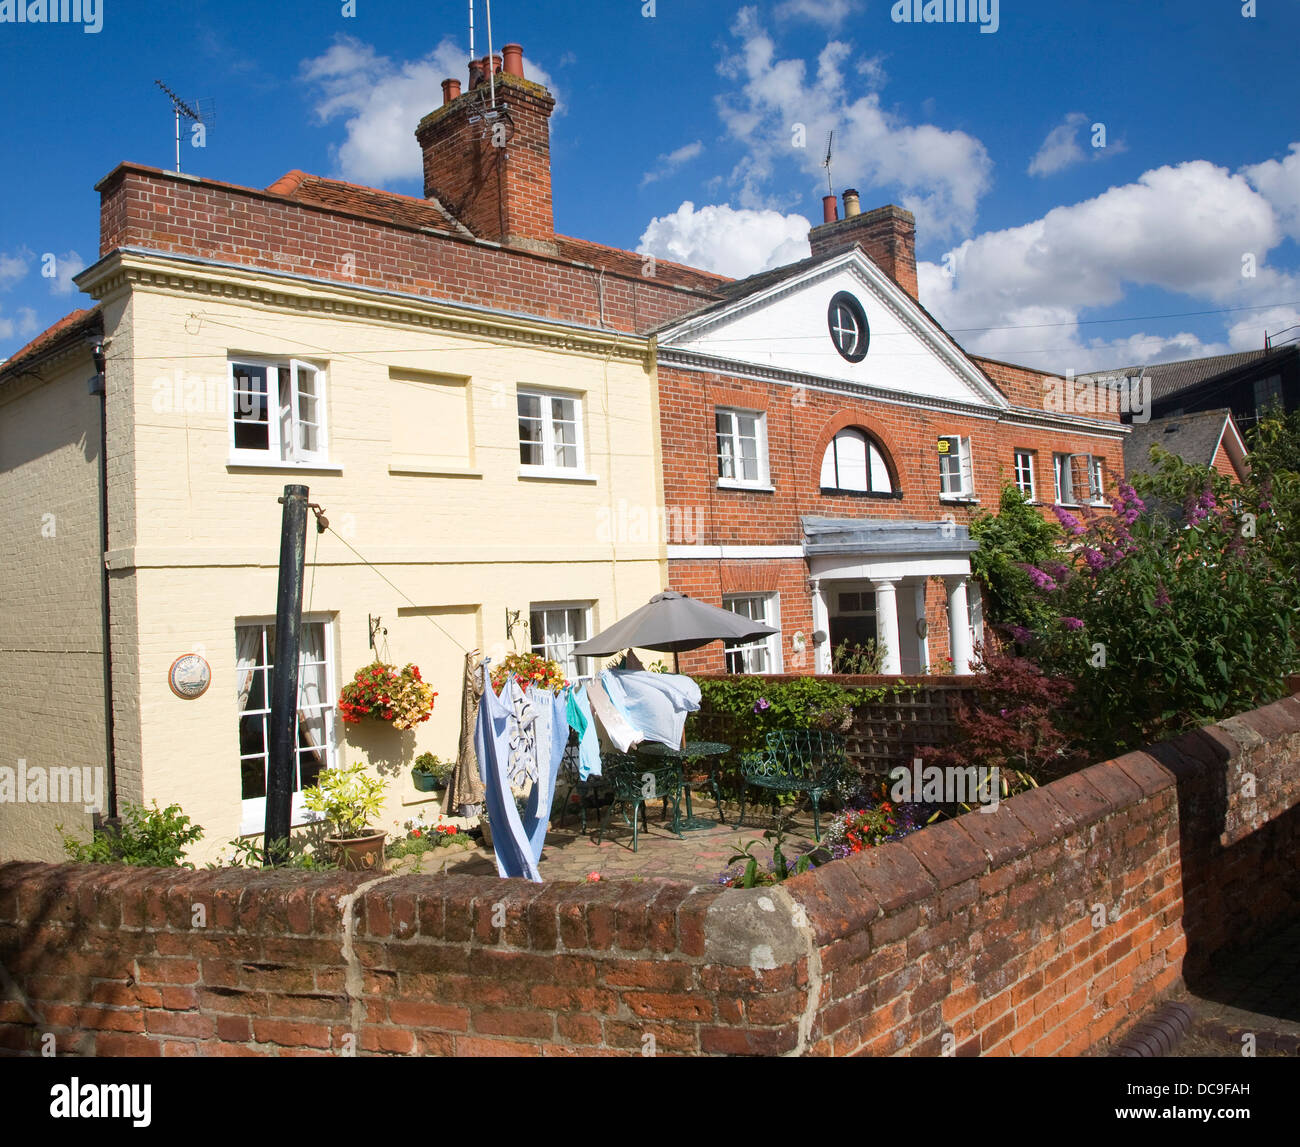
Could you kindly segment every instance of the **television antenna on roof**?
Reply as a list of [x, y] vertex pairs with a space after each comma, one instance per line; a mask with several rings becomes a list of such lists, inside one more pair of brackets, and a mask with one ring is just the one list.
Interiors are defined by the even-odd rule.
[[822, 166], [826, 169], [828, 184], [828, 194], [834, 195], [834, 192], [831, 179], [831, 169], [833, 138], [833, 129], [827, 132], [826, 151], [825, 156], [822, 162]]
[[181, 129], [181, 119], [184, 118], [198, 124], [202, 124], [205, 128], [211, 124], [214, 118], [214, 109], [212, 100], [202, 99], [194, 101], [196, 106], [192, 107], [160, 80], [155, 80], [156, 85], [171, 99], [175, 118], [175, 142], [176, 172], [181, 173], [180, 149]]

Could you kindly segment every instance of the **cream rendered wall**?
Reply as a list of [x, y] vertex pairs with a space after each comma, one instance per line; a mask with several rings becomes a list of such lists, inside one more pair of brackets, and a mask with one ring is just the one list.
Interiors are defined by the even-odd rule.
[[[88, 394], [86, 381], [95, 371], [88, 351], [79, 350], [38, 366], [39, 377], [13, 379], [0, 394], [0, 697], [4, 698], [5, 718], [0, 724], [0, 768], [17, 770], [21, 758], [29, 770], [57, 768], [87, 769], [102, 810], [106, 777], [102, 662], [101, 547], [99, 514], [100, 400]], [[63, 860], [64, 856], [57, 825], [88, 840], [92, 818], [84, 803], [55, 803], [53, 793], [42, 803], [0, 800], [0, 859]]]
[[[304, 611], [334, 616], [335, 688], [374, 657], [368, 643], [367, 615], [383, 618], [388, 660], [416, 663], [439, 694], [434, 719], [405, 737], [383, 727], [338, 725], [341, 760], [363, 759], [392, 777], [383, 827], [412, 816], [424, 799], [409, 782], [409, 761], [420, 751], [456, 755], [464, 644], [500, 656], [506, 651], [505, 613], [544, 601], [591, 601], [593, 632], [638, 606], [667, 583], [662, 539], [628, 541], [609, 529], [620, 502], [651, 512], [661, 502], [655, 376], [646, 341], [603, 335], [595, 346], [560, 330], [565, 345], [549, 345], [556, 329], [537, 326], [526, 332], [446, 329], [444, 318], [430, 326], [434, 307], [415, 300], [390, 301], [385, 314], [337, 288], [276, 281], [274, 295], [253, 297], [256, 277], [219, 271], [191, 278], [132, 275], [130, 336], [134, 393], [134, 541], [109, 552], [116, 577], [135, 581], [138, 635], [126, 633], [114, 657], [138, 663], [139, 757], [143, 798], [179, 802], [207, 834], [190, 859], [213, 859], [239, 831], [240, 812], [234, 627], [237, 620], [274, 618], [282, 487], [303, 482], [342, 538], [309, 527]], [[308, 359], [327, 369], [330, 462], [342, 470], [228, 466], [227, 364], [231, 355]], [[466, 377], [473, 474], [392, 473], [393, 394], [390, 370]], [[581, 394], [587, 481], [524, 479], [519, 474], [515, 394], [521, 383]], [[212, 663], [212, 686], [199, 700], [180, 700], [167, 687], [167, 669], [176, 656], [197, 649]], [[126, 278], [103, 279], [110, 300], [127, 294]]]

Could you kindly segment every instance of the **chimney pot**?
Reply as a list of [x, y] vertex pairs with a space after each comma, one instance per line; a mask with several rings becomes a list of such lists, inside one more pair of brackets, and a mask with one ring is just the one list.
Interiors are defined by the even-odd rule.
[[442, 81], [443, 99], [444, 105], [453, 102], [461, 93], [461, 81], [449, 78]]
[[846, 189], [843, 194], [844, 206], [844, 215], [846, 219], [860, 215], [861, 211], [859, 194], [856, 189]]
[[522, 60], [523, 56], [523, 46], [515, 42], [503, 46], [504, 62], [503, 69], [505, 73], [520, 78], [524, 78], [524, 73]]
[[831, 194], [823, 197], [824, 220], [825, 224], [838, 221], [838, 201], [835, 195]]
[[473, 90], [486, 81], [483, 61], [480, 58], [469, 62], [469, 90]]
[[484, 71], [485, 81], [488, 74], [489, 67], [493, 76], [501, 74], [502, 68], [502, 56], [498, 54], [488, 56], [484, 56], [481, 61]]

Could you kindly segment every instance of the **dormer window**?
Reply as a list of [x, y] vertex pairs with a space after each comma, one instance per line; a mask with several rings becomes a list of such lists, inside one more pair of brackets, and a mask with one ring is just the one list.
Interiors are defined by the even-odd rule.
[[892, 483], [884, 454], [875, 442], [861, 429], [847, 428], [837, 433], [824, 453], [819, 484], [824, 493], [892, 493]]

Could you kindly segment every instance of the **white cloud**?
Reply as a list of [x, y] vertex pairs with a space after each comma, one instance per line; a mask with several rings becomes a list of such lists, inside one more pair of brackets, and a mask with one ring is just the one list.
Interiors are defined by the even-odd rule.
[[799, 214], [783, 215], [777, 211], [756, 209], [735, 209], [726, 205], [706, 205], [696, 209], [692, 202], [686, 200], [675, 213], [653, 219], [641, 237], [637, 252], [738, 278], [805, 258], [811, 253], [808, 240], [809, 222]]
[[774, 10], [775, 16], [780, 20], [803, 19], [819, 24], [830, 30], [837, 30], [849, 16], [859, 11], [862, 6], [859, 0], [783, 0]]
[[53, 295], [69, 295], [79, 290], [71, 280], [86, 267], [85, 261], [74, 251], [68, 251], [61, 255], [57, 255], [55, 259], [55, 275], [50, 280], [50, 290]]
[[[468, 52], [449, 36], [424, 57], [404, 62], [379, 55], [372, 46], [349, 36], [339, 36], [325, 53], [300, 64], [300, 79], [316, 90], [315, 113], [322, 124], [343, 117], [346, 138], [334, 151], [338, 174], [347, 180], [380, 187], [399, 180], [422, 179], [422, 156], [413, 133], [421, 118], [442, 104], [441, 80], [451, 77], [468, 82]], [[556, 92], [552, 81], [545, 70], [525, 57], [524, 75]], [[557, 99], [556, 115], [562, 111]]]
[[1272, 203], [1282, 225], [1290, 237], [1300, 240], [1300, 142], [1290, 144], [1289, 154], [1280, 161], [1272, 159], [1259, 164], [1243, 168], [1242, 172], [1259, 193]]
[[1075, 112], [1066, 116], [1065, 121], [1050, 130], [1028, 168], [1028, 175], [1050, 175], [1084, 160], [1085, 156], [1077, 141], [1078, 129], [1089, 120], [1086, 114]]
[[660, 155], [654, 168], [643, 175], [641, 187], [668, 177], [674, 173], [684, 164], [698, 157], [703, 151], [702, 140], [696, 140], [669, 153]]
[[[874, 194], [896, 197], [917, 216], [919, 231], [928, 238], [968, 232], [973, 224], [979, 200], [989, 187], [992, 164], [982, 143], [965, 132], [910, 122], [883, 107], [875, 87], [884, 79], [877, 60], [870, 61], [865, 84], [851, 44], [832, 39], [818, 56], [812, 77], [804, 59], [778, 59], [775, 43], [760, 24], [754, 7], [742, 8], [731, 30], [740, 42], [737, 51], [723, 58], [718, 69], [736, 88], [719, 98], [719, 113], [730, 135], [748, 150], [730, 176], [742, 207], [783, 206], [766, 189], [781, 168], [792, 162], [809, 177], [809, 185], [824, 184], [823, 155], [827, 131], [835, 130], [834, 182], [840, 187], [857, 186], [869, 207]], [[794, 145], [796, 125], [803, 125], [805, 146]]]
[[[1140, 334], [1121, 339], [1083, 336], [1079, 318], [1084, 309], [1119, 303], [1129, 285], [1153, 286], [1215, 306], [1235, 307], [1300, 298], [1297, 277], [1266, 265], [1265, 256], [1281, 239], [1281, 229], [1269, 201], [1252, 189], [1244, 177], [1202, 160], [1149, 170], [1136, 181], [1079, 203], [1060, 207], [1023, 226], [982, 234], [959, 245], [938, 263], [924, 262], [918, 268], [922, 300], [957, 340], [975, 352], [1057, 370], [1087, 370], [1126, 363], [1221, 353], [1245, 339], [1245, 326], [1254, 326], [1252, 345], [1262, 345], [1258, 312], [1229, 328], [1226, 343], [1203, 342], [1191, 333], [1163, 336]], [[1260, 265], [1254, 278], [1243, 276], [1243, 253], [1254, 252]], [[1284, 313], [1269, 319], [1275, 330]]]
[[0, 339], [9, 339], [17, 336], [26, 341], [39, 332], [40, 327], [35, 310], [29, 307], [19, 307], [16, 312], [16, 319], [7, 318], [0, 314]]
[[0, 251], [0, 290], [5, 290], [24, 278], [29, 270], [29, 261], [32, 256], [32, 252], [21, 247], [11, 255]]

